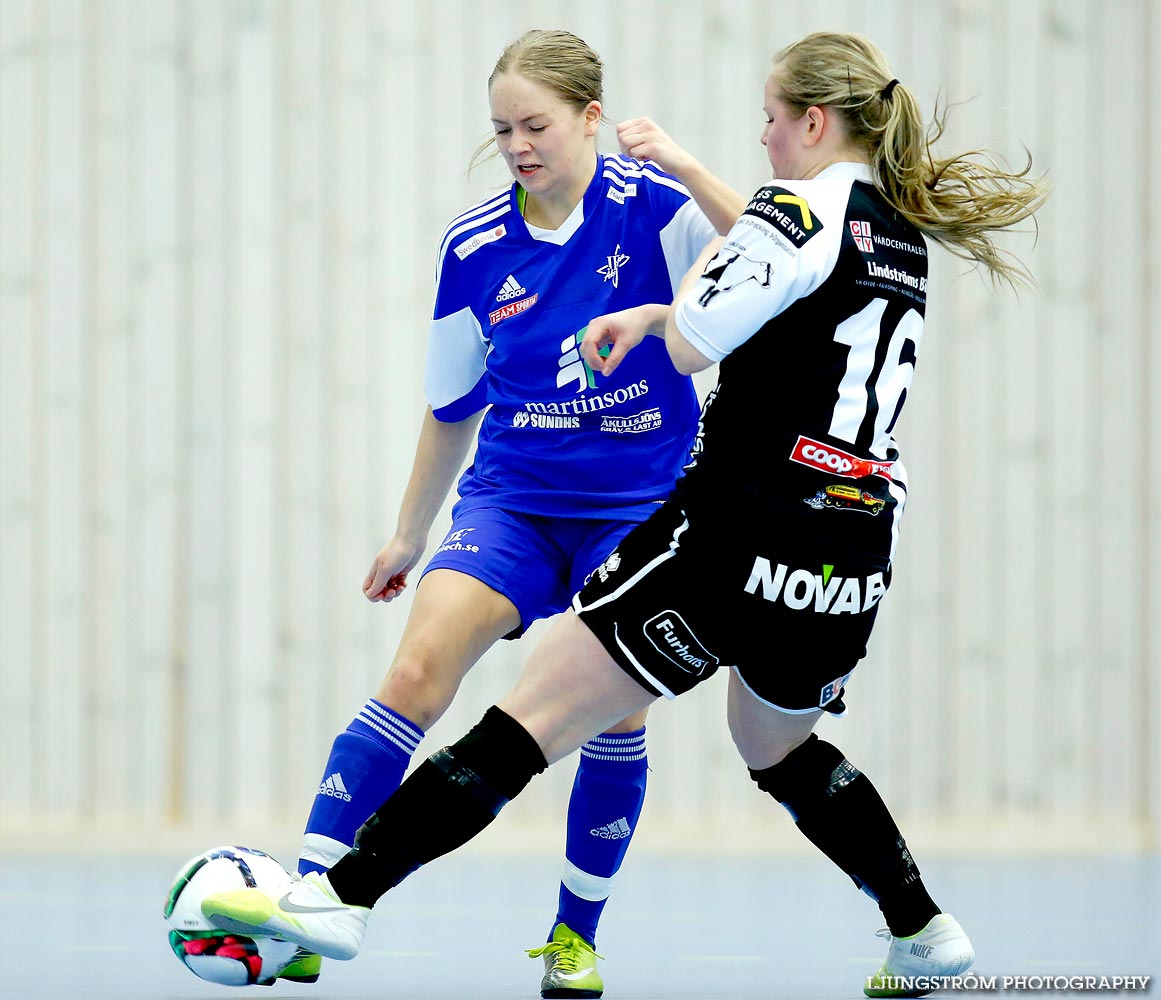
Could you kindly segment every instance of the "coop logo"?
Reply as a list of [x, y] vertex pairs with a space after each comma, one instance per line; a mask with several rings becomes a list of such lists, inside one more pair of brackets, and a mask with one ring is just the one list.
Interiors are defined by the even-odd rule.
[[319, 795], [335, 798], [348, 803], [352, 801], [352, 797], [346, 788], [340, 772], [335, 772], [326, 778], [320, 785], [318, 789]]
[[762, 221], [799, 248], [816, 235], [824, 228], [820, 219], [812, 213], [806, 199], [787, 190], [775, 187], [760, 189], [744, 210], [743, 215], [753, 217]]
[[518, 411], [513, 415], [512, 426], [516, 428], [529, 427], [543, 429], [576, 429], [580, 427], [580, 417], [552, 415], [534, 412]]
[[653, 646], [663, 655], [685, 671], [696, 677], [703, 677], [712, 662], [714, 670], [719, 664], [718, 658], [706, 650], [680, 615], [670, 609], [649, 620], [643, 627], [644, 634]]
[[496, 297], [496, 302], [506, 302], [518, 298], [527, 294], [526, 289], [518, 282], [514, 276], [510, 274], [506, 279], [500, 291]]
[[857, 221], [853, 220], [848, 224], [856, 245], [860, 251], [866, 254], [874, 254], [874, 247], [870, 224], [865, 221]]
[[476, 234], [454, 248], [454, 252], [461, 261], [476, 250], [501, 238], [506, 234], [505, 226], [501, 224], [493, 229], [483, 233]]
[[539, 295], [535, 294], [515, 302], [511, 302], [489, 313], [489, 322], [492, 327], [502, 321], [525, 311], [535, 304]]
[[858, 457], [834, 447], [800, 435], [790, 455], [790, 460], [814, 469], [838, 475], [847, 478], [861, 478], [875, 474], [890, 481], [894, 462], [879, 462]]
[[759, 556], [755, 559], [750, 575], [743, 588], [746, 593], [756, 594], [761, 587], [761, 597], [773, 603], [781, 603], [788, 609], [798, 611], [810, 608], [817, 613], [842, 614], [859, 614], [869, 610], [886, 594], [887, 586], [883, 573], [877, 572], [865, 578], [836, 576], [833, 572], [833, 565], [823, 564], [821, 574], [809, 569], [791, 569], [781, 562], [774, 568], [768, 559]]
[[652, 408], [630, 416], [602, 416], [600, 431], [618, 434], [631, 434], [647, 432], [660, 428], [662, 424], [662, 418], [660, 409]]

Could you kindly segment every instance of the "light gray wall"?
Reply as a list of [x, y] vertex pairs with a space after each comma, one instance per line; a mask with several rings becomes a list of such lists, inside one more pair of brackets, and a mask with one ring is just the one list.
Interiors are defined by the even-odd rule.
[[[393, 527], [423, 409], [421, 378], [437, 238], [447, 220], [506, 179], [496, 164], [465, 174], [471, 150], [488, 129], [485, 81], [502, 46], [529, 26], [565, 26], [583, 35], [606, 60], [608, 116], [652, 115], [740, 190], [763, 181], [761, 85], [773, 51], [819, 27], [870, 33], [929, 109], [937, 93], [958, 102], [947, 147], [990, 146], [1019, 163], [1024, 143], [1058, 185], [1036, 243], [1013, 240], [1043, 286], [1016, 299], [936, 252], [929, 321], [914, 391], [899, 434], [913, 486], [896, 572], [869, 658], [850, 687], [850, 718], [824, 726], [905, 816], [912, 837], [949, 847], [1141, 847], [1154, 843], [1161, 800], [1158, 555], [1161, 551], [1161, 373], [1157, 346], [1161, 149], [1153, 123], [1161, 109], [1161, 13], [1151, 0], [989, 0], [528, 2], [253, 0], [0, 0], [0, 833], [10, 839], [127, 830], [139, 837], [195, 826], [220, 832], [300, 825], [330, 742], [376, 686], [402, 628], [407, 605], [369, 606], [358, 592], [366, 567]], [[651, 718], [652, 788], [644, 841], [724, 850], [794, 837], [750, 785], [727, 740], [721, 679]], [[452, 739], [513, 681], [527, 646], [506, 644], [489, 654], [424, 749]], [[556, 836], [571, 767], [530, 789], [504, 837]]]

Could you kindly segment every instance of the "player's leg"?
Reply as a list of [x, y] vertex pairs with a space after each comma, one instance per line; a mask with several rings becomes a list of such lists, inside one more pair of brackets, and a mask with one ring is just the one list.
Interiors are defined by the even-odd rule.
[[418, 867], [461, 846], [489, 825], [504, 805], [526, 787], [531, 778], [619, 720], [643, 708], [656, 697], [616, 666], [596, 638], [569, 612], [557, 622], [534, 652], [517, 687], [463, 738], [433, 755], [416, 769], [359, 829], [354, 848], [326, 874], [310, 873], [288, 890], [243, 889], [211, 895], [202, 903], [203, 914], [223, 929], [283, 937], [326, 957], [349, 959], [357, 953], [371, 908], [380, 897]]
[[[596, 940], [598, 924], [637, 827], [645, 797], [648, 769], [644, 711], [631, 716], [582, 745], [568, 805], [565, 853], [556, 914], [548, 929], [545, 946], [528, 951], [531, 957], [543, 957], [545, 969], [541, 985], [542, 996], [579, 998], [599, 995], [604, 987], [596, 967]], [[610, 557], [634, 525], [594, 522], [584, 533], [576, 551], [570, 593], [580, 591], [593, 574], [608, 573], [608, 564], [619, 562], [619, 555]]]
[[476, 578], [451, 569], [435, 569], [425, 574], [417, 589], [405, 630], [393, 661], [378, 692], [333, 744], [306, 827], [299, 872], [326, 871], [350, 849], [359, 826], [399, 785], [425, 730], [446, 711], [467, 671], [494, 642], [520, 625], [519, 614], [510, 600]]
[[596, 939], [598, 924], [637, 826], [645, 796], [648, 765], [645, 746], [645, 711], [639, 712], [582, 745], [568, 807], [564, 868], [558, 892], [558, 906], [544, 945], [527, 951], [531, 958], [543, 958], [544, 968], [540, 986], [542, 998], [600, 998], [605, 987], [597, 966]]
[[762, 700], [732, 670], [728, 694], [728, 719], [732, 737], [756, 784], [786, 808], [804, 835], [879, 904], [894, 942], [886, 964], [864, 987], [869, 996], [918, 995], [894, 982], [900, 976], [932, 977], [957, 975], [967, 970], [975, 957], [969, 941], [953, 917], [942, 914], [924, 886], [920, 873], [890, 812], [874, 786], [837, 748], [811, 732], [823, 712], [819, 710], [782, 710]]

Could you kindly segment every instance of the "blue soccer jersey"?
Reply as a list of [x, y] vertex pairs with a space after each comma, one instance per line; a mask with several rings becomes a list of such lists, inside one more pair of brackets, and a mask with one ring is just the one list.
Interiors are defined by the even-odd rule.
[[582, 360], [578, 345], [591, 318], [648, 302], [670, 302], [681, 278], [716, 232], [681, 184], [654, 164], [619, 156], [602, 156], [581, 202], [558, 230], [548, 231], [526, 225], [518, 206], [517, 185], [473, 207], [447, 226], [439, 248], [436, 303], [428, 347], [426, 394], [437, 420], [458, 421], [486, 407], [474, 460], [459, 482], [460, 510], [489, 506], [541, 515], [641, 520], [668, 494], [687, 459], [699, 411], [691, 379], [675, 372], [662, 338], [647, 337], [609, 377], [597, 376]]

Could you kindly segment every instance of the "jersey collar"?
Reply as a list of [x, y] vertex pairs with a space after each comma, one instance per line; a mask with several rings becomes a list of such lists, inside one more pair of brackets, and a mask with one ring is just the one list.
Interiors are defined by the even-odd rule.
[[873, 184], [873, 173], [870, 165], [866, 163], [846, 161], [831, 164], [815, 175], [815, 179], [827, 178], [840, 179], [849, 179], [855, 181], [862, 181]]
[[535, 241], [563, 246], [576, 232], [581, 226], [586, 218], [591, 217], [595, 212], [600, 200], [605, 181], [603, 175], [604, 156], [597, 154], [596, 167], [593, 177], [581, 200], [557, 230], [547, 230], [532, 226], [526, 222], [519, 208], [519, 185], [513, 181], [510, 197], [512, 208], [528, 238]]

